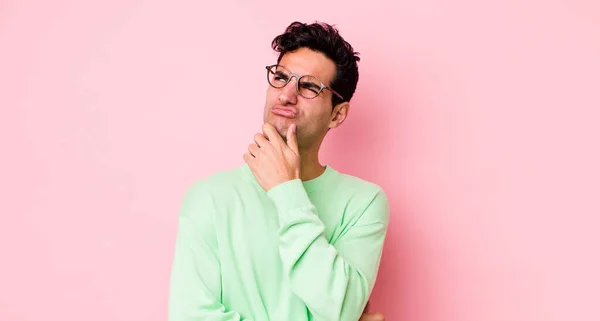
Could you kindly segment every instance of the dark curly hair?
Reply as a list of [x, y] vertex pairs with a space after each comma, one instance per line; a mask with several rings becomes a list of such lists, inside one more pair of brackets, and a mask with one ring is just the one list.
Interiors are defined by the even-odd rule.
[[344, 99], [343, 101], [335, 95], [332, 95], [332, 105], [334, 106], [344, 101], [350, 101], [356, 89], [359, 75], [357, 62], [361, 60], [350, 44], [343, 39], [336, 28], [326, 23], [317, 22], [310, 24], [295, 21], [288, 26], [283, 34], [276, 36], [272, 42], [272, 47], [279, 55], [277, 62], [279, 63], [283, 56], [288, 52], [294, 51], [300, 48], [307, 48], [323, 54], [334, 62], [336, 67], [336, 73], [330, 85], [330, 87], [341, 95]]

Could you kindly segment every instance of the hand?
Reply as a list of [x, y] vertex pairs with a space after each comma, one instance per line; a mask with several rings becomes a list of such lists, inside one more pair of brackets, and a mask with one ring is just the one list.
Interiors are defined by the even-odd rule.
[[360, 321], [385, 321], [385, 316], [381, 313], [373, 312], [369, 312], [370, 304], [369, 300], [359, 320]]
[[385, 318], [383, 314], [382, 313], [374, 312], [366, 312], [362, 314], [359, 320], [360, 321], [385, 321]]
[[287, 142], [286, 144], [273, 125], [267, 123], [263, 125], [263, 134], [256, 134], [254, 137], [255, 143], [250, 144], [248, 148], [248, 152], [244, 154], [244, 160], [249, 166], [261, 187], [266, 191], [280, 184], [291, 180], [300, 178], [300, 155], [298, 149], [296, 134], [295, 132], [296, 128], [295, 124], [290, 125], [286, 137]]

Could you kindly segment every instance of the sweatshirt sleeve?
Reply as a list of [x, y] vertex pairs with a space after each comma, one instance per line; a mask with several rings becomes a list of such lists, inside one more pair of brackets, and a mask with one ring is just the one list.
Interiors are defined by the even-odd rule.
[[358, 320], [366, 304], [374, 285], [379, 266], [389, 215], [389, 208], [386, 196], [380, 189], [365, 198], [364, 211], [331, 245], [325, 236], [325, 226], [319, 218], [315, 207], [311, 202], [300, 180], [296, 179], [279, 185], [268, 191], [268, 195], [277, 207], [280, 222], [279, 235], [279, 247], [280, 255], [294, 294], [302, 300], [317, 321], [354, 321]]
[[214, 200], [204, 183], [200, 181], [195, 184], [187, 191], [182, 203], [179, 216], [174, 258], [171, 271], [168, 307], [168, 321], [198, 321], [202, 320], [225, 321], [250, 321], [241, 317], [239, 313], [226, 309], [220, 301], [221, 293], [220, 268], [214, 222], [215, 208]]

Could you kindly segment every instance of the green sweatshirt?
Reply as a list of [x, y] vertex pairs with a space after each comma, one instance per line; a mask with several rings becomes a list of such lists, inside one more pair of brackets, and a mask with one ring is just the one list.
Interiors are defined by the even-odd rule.
[[171, 275], [169, 302], [169, 321], [236, 321], [240, 320], [265, 321], [354, 321], [359, 319], [374, 285], [378, 270], [389, 217], [388, 201], [382, 189], [376, 185], [355, 177], [340, 173], [328, 165], [322, 175], [310, 181], [293, 180], [283, 183], [266, 192], [258, 184], [248, 166], [244, 164], [236, 169], [220, 172], [193, 183], [184, 196], [179, 216], [178, 233]]

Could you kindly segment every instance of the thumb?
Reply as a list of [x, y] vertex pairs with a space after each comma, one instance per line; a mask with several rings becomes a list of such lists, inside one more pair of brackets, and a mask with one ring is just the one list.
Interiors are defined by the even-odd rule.
[[297, 141], [296, 130], [296, 126], [297, 125], [293, 124], [288, 127], [288, 129], [286, 137], [286, 142], [289, 148], [293, 150], [296, 154], [297, 155], [299, 155], [298, 145]]

